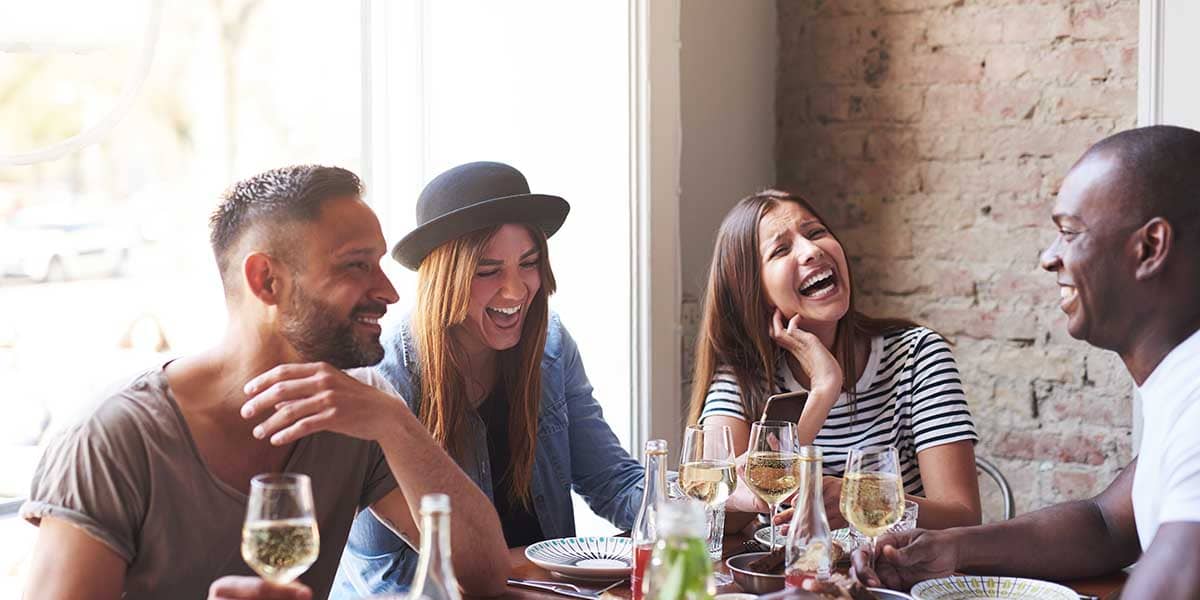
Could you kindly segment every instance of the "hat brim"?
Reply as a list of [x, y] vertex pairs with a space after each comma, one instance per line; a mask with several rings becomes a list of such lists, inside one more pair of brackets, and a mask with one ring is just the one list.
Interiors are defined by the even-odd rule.
[[393, 247], [392, 254], [394, 259], [414, 272], [427, 255], [440, 245], [475, 231], [493, 226], [514, 223], [536, 225], [549, 238], [561, 227], [570, 209], [566, 200], [557, 196], [537, 194], [523, 194], [487, 200], [447, 213], [412, 230]]

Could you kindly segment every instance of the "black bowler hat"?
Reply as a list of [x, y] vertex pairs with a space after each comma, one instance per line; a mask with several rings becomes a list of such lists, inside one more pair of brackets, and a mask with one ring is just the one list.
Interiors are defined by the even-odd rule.
[[417, 226], [395, 245], [391, 256], [410, 270], [416, 270], [427, 255], [442, 244], [483, 228], [510, 223], [523, 223], [538, 226], [549, 238], [560, 228], [571, 207], [562, 197], [531, 193], [526, 179], [517, 169], [505, 164], [494, 162], [474, 162], [455, 167], [437, 176], [425, 186], [416, 204]]

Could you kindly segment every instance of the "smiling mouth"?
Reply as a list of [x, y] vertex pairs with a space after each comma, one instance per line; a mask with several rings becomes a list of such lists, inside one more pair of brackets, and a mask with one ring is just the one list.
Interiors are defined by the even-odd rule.
[[1074, 286], [1064, 285], [1060, 285], [1060, 308], [1065, 312], [1069, 312], [1078, 299], [1078, 290]]
[[510, 307], [494, 307], [488, 306], [485, 311], [496, 326], [501, 329], [508, 329], [513, 327], [520, 321], [523, 305], [518, 305]]
[[382, 315], [357, 315], [351, 319], [357, 324], [377, 329], [380, 329], [379, 321]]
[[837, 284], [837, 279], [832, 268], [827, 267], [819, 271], [810, 275], [804, 279], [798, 289], [798, 291], [802, 296], [812, 299], [822, 299], [830, 296], [836, 292]]

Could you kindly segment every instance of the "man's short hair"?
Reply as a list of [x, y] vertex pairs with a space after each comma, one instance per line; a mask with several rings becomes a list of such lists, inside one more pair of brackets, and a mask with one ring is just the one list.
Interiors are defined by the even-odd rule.
[[235, 254], [241, 242], [250, 232], [263, 237], [267, 248], [273, 255], [295, 269], [299, 268], [297, 248], [299, 240], [289, 235], [290, 226], [298, 222], [316, 220], [323, 202], [335, 198], [362, 195], [362, 183], [356, 174], [343, 168], [314, 165], [297, 165], [270, 170], [235, 183], [225, 191], [219, 204], [210, 219], [210, 240], [227, 296], [235, 290], [239, 275], [236, 270], [240, 265]]
[[1127, 194], [1124, 208], [1141, 223], [1155, 217], [1164, 217], [1173, 227], [1177, 238], [1195, 245], [1200, 228], [1200, 132], [1183, 127], [1160, 125], [1127, 130], [1108, 137], [1091, 147], [1080, 162], [1090, 157], [1111, 157], [1117, 160], [1120, 177]]

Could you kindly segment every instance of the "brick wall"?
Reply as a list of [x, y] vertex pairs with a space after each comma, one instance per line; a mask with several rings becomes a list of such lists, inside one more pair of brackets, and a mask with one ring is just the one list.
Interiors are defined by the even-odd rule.
[[1116, 356], [1090, 349], [1067, 336], [1053, 277], [1037, 268], [1037, 254], [1055, 235], [1048, 219], [1053, 196], [1065, 172], [1086, 147], [1108, 134], [1135, 125], [1138, 0], [779, 0], [778, 6], [779, 48], [777, 166], [780, 185], [809, 195], [838, 230], [853, 261], [860, 305], [870, 313], [908, 316], [935, 328], [952, 340], [983, 442], [977, 451], [994, 458], [1015, 485], [1020, 512], [1097, 492], [1131, 459], [1129, 380]]

